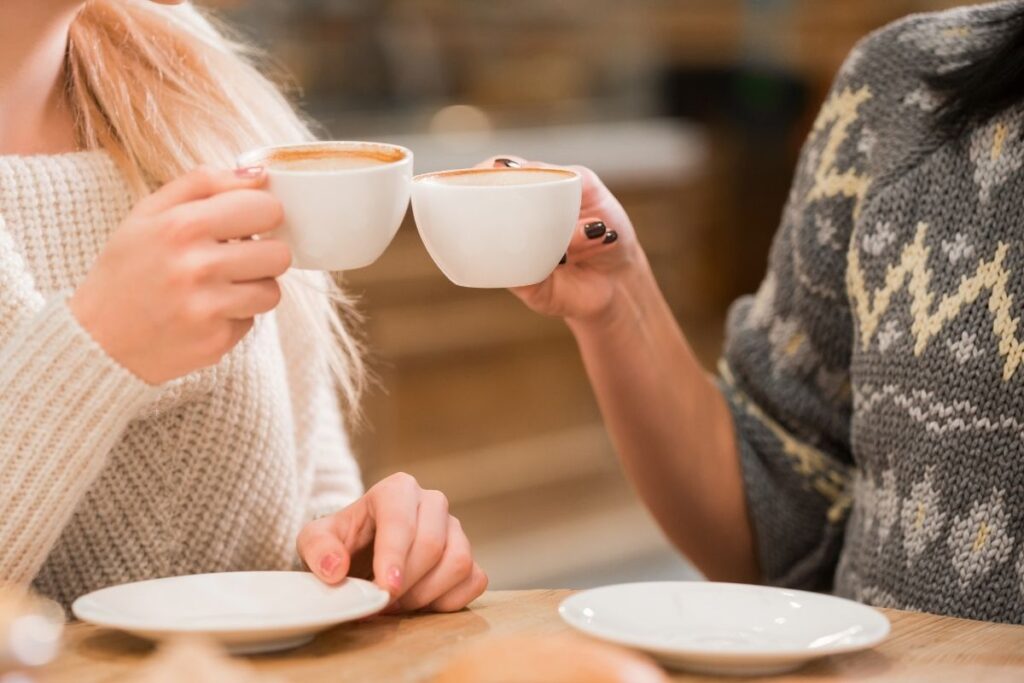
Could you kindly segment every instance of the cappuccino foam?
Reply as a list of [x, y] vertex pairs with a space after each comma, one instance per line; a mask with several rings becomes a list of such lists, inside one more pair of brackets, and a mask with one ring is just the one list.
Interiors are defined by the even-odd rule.
[[267, 166], [272, 169], [290, 171], [324, 171], [354, 169], [385, 165], [391, 162], [369, 157], [354, 155], [336, 155], [301, 159], [279, 160], [272, 158], [267, 160]]

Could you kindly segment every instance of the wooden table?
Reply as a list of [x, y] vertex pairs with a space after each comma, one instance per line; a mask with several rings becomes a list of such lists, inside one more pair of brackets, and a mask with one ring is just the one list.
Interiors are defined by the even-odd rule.
[[[457, 614], [375, 618], [364, 622], [341, 626], [321, 635], [312, 644], [289, 653], [249, 658], [255, 667], [294, 683], [426, 681], [456, 652], [483, 638], [525, 634], [544, 635], [567, 632], [555, 609], [569, 591], [490, 592], [467, 611]], [[769, 680], [786, 683], [825, 681], [891, 681], [928, 683], [989, 681], [1024, 682], [1024, 627], [983, 623], [919, 614], [885, 610], [894, 627], [888, 640], [873, 651], [824, 659], [789, 676], [741, 681]], [[139, 667], [152, 650], [151, 646], [130, 636], [77, 623], [69, 628], [67, 648], [62, 657], [42, 673], [41, 683], [117, 683]], [[676, 681], [718, 681], [727, 680], [676, 674]]]

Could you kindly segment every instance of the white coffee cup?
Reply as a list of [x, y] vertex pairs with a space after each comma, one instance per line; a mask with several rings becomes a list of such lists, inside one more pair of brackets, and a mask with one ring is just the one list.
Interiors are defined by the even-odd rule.
[[254, 150], [238, 158], [239, 167], [264, 166], [269, 174], [268, 190], [282, 202], [285, 222], [273, 235], [289, 244], [293, 257], [293, 268], [332, 271], [352, 270], [370, 265], [381, 256], [393, 239], [408, 209], [413, 171], [413, 152], [403, 147], [378, 143], [336, 141], [270, 147]]
[[558, 169], [500, 168], [455, 170], [417, 176], [413, 181], [412, 204], [418, 230], [430, 255], [448, 278], [457, 285], [480, 288], [506, 288], [540, 283], [550, 275], [566, 252], [579, 216], [583, 182], [576, 172]]

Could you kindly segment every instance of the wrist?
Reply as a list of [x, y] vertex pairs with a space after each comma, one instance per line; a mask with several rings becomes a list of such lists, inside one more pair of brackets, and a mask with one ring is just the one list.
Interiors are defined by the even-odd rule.
[[160, 383], [141, 372], [131, 360], [130, 354], [126, 354], [114, 341], [118, 337], [104, 325], [103, 304], [97, 301], [97, 297], [91, 296], [89, 291], [84, 291], [80, 288], [69, 297], [66, 302], [67, 308], [81, 329], [97, 344], [107, 357], [148, 385], [154, 386]]
[[95, 340], [103, 346], [104, 346], [100, 340], [101, 336], [98, 332], [96, 322], [97, 317], [95, 307], [90, 304], [88, 296], [79, 289], [72, 293], [67, 300], [67, 306], [72, 315], [81, 327]]
[[604, 336], [618, 329], [635, 326], [658, 302], [663, 300], [649, 263], [642, 250], [637, 249], [637, 254], [623, 267], [610, 276], [612, 280], [611, 292], [607, 304], [598, 311], [586, 316], [571, 316], [565, 318], [567, 325], [578, 339], [582, 336], [599, 335]]

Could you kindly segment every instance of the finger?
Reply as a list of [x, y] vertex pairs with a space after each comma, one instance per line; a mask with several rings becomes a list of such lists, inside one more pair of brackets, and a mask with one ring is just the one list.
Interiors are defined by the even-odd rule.
[[528, 161], [521, 157], [513, 155], [498, 155], [487, 159], [477, 165], [477, 168], [506, 168], [525, 167], [529, 165]]
[[467, 579], [447, 593], [430, 604], [430, 609], [437, 612], [453, 612], [463, 609], [486, 591], [488, 584], [488, 578], [485, 572], [479, 566], [474, 564], [471, 574]]
[[373, 570], [375, 582], [394, 597], [401, 595], [403, 591], [406, 561], [415, 536], [420, 496], [420, 489], [414, 478], [406, 474], [398, 474], [387, 478], [371, 489], [368, 501], [375, 519], [377, 532], [374, 544]]
[[579, 253], [588, 248], [601, 243], [608, 232], [607, 225], [598, 217], [593, 216], [589, 217], [584, 217], [579, 220], [570, 242], [569, 251], [573, 253]]
[[173, 230], [186, 231], [194, 237], [223, 241], [246, 238], [269, 232], [279, 226], [283, 219], [283, 210], [279, 201], [267, 192], [259, 190], [245, 189], [225, 192], [206, 199], [182, 204], [171, 209], [164, 214], [165, 223]]
[[578, 264], [606, 251], [611, 246], [618, 242], [619, 236], [617, 232], [610, 229], [599, 217], [589, 217], [580, 219], [573, 234], [567, 253], [567, 264]]
[[443, 556], [449, 535], [449, 508], [447, 498], [439, 491], [430, 490], [422, 492], [417, 515], [417, 525], [416, 536], [406, 561], [405, 586], [414, 586], [431, 570], [436, 566]]
[[271, 277], [265, 279], [231, 284], [226, 286], [221, 310], [225, 317], [233, 319], [247, 319], [270, 311], [277, 307], [281, 299], [281, 288], [277, 281]]
[[135, 209], [151, 215], [159, 214], [181, 204], [211, 197], [220, 193], [232, 190], [261, 188], [266, 183], [267, 177], [264, 169], [260, 167], [253, 167], [231, 170], [218, 170], [204, 165], [166, 184], [138, 202]]
[[299, 534], [297, 544], [299, 554], [306, 566], [319, 578], [327, 584], [336, 584], [344, 579], [349, 568], [350, 556], [342, 540], [336, 532], [334, 520], [329, 516], [308, 523]]
[[575, 172], [580, 175], [583, 188], [581, 205], [583, 214], [596, 213], [599, 208], [613, 196], [599, 176], [590, 168], [578, 165], [571, 165], [564, 168]]
[[400, 604], [403, 609], [410, 611], [422, 609], [449, 593], [469, 578], [474, 566], [470, 544], [457, 519], [449, 516], [447, 526], [447, 540], [444, 554], [434, 568], [430, 571], [402, 597]]
[[221, 244], [214, 247], [222, 276], [227, 280], [233, 282], [241, 282], [279, 277], [287, 271], [291, 264], [292, 258], [290, 249], [287, 244], [279, 240], [265, 238], [258, 240], [237, 241]]

